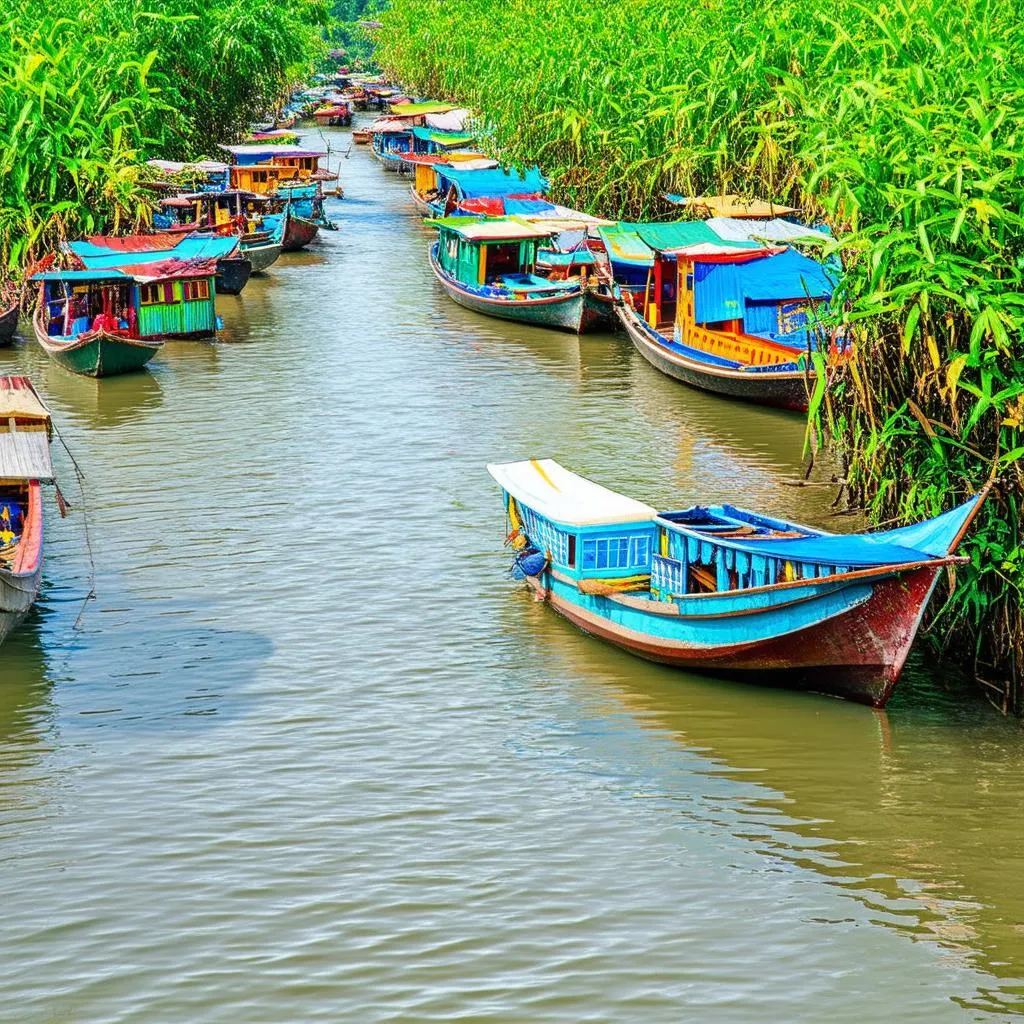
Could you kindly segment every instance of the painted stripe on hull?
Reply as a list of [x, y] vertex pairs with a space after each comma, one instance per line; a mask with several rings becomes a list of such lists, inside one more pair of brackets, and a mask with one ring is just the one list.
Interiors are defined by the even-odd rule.
[[253, 273], [260, 273], [266, 270], [276, 262], [282, 251], [282, 246], [280, 242], [248, 247], [243, 245], [240, 250], [241, 254], [250, 261]]
[[[556, 583], [548, 588], [532, 578], [530, 584], [553, 608], [579, 628], [647, 660], [683, 668], [740, 676], [747, 681], [824, 693], [880, 707], [885, 705], [898, 679], [941, 568], [929, 567], [858, 590], [868, 592], [827, 615], [783, 635], [769, 636], [740, 643], [705, 644], [644, 632], [617, 623], [603, 613], [602, 604], [613, 608], [613, 602], [599, 597], [587, 597]], [[681, 623], [669, 617], [661, 622]], [[590, 607], [581, 607], [580, 601], [585, 599]]]
[[808, 382], [813, 382], [815, 372], [809, 371], [807, 376], [801, 371], [790, 371], [777, 373], [749, 372], [706, 366], [673, 351], [654, 338], [650, 329], [632, 309], [622, 305], [619, 309], [619, 318], [635, 348], [649, 363], [662, 372], [689, 385], [726, 396], [797, 411], [806, 411], [808, 406], [807, 389]]

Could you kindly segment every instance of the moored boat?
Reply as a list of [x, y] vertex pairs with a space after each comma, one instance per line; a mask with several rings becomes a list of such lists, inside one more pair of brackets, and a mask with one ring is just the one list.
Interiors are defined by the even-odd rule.
[[352, 131], [351, 135], [353, 142], [357, 145], [365, 145], [371, 142], [373, 135], [368, 129], [356, 129]]
[[33, 320], [35, 336], [42, 349], [60, 365], [83, 376], [103, 377], [141, 370], [164, 344], [161, 338], [142, 338], [129, 322], [130, 310], [137, 309], [132, 298], [137, 285], [129, 275], [117, 270], [87, 271], [50, 271], [33, 276], [31, 280], [40, 283], [40, 294]]
[[[818, 374], [810, 354], [819, 345], [820, 312], [834, 292], [836, 271], [781, 243], [737, 237], [724, 239], [703, 221], [662, 224], [636, 224], [600, 229], [623, 301], [616, 309], [623, 327], [638, 352], [657, 369], [685, 383], [720, 394], [783, 408], [805, 411]], [[646, 276], [643, 265], [636, 250], [648, 253]], [[839, 358], [839, 349], [827, 353], [827, 359]]]
[[502, 489], [517, 572], [538, 596], [582, 630], [650, 661], [842, 697], [878, 707], [884, 706], [898, 680], [938, 578], [945, 568], [965, 560], [954, 554], [988, 490], [934, 519], [907, 527], [863, 534], [835, 535], [726, 505], [663, 512], [571, 473], [550, 459], [487, 466]]
[[537, 250], [540, 243], [550, 241], [553, 230], [512, 218], [450, 217], [426, 221], [439, 229], [439, 239], [430, 249], [430, 260], [435, 276], [456, 303], [476, 312], [507, 320], [582, 333], [599, 328], [608, 314], [603, 294], [609, 290], [599, 279], [573, 278], [555, 282], [536, 273]]
[[20, 311], [20, 300], [15, 299], [8, 305], [0, 307], [0, 347], [6, 347], [12, 344], [18, 323]]
[[36, 600], [41, 584], [44, 542], [44, 521], [41, 484], [51, 482], [54, 476], [49, 449], [51, 422], [50, 415], [27, 377], [0, 377], [0, 644], [24, 618]]

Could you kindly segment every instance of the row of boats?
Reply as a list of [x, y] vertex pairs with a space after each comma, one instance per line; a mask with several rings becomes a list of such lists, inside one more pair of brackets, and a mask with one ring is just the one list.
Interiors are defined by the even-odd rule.
[[[216, 294], [241, 294], [252, 275], [267, 273], [284, 253], [303, 249], [323, 230], [336, 229], [324, 211], [325, 198], [342, 195], [336, 176], [320, 166], [327, 150], [303, 148], [290, 128], [300, 114], [285, 110], [274, 124], [256, 126], [243, 144], [220, 146], [223, 159], [186, 163], [158, 160], [148, 162], [155, 203], [150, 231], [126, 236], [91, 236], [71, 241], [25, 270], [21, 284], [0, 289], [0, 345], [14, 342], [22, 308], [32, 308], [32, 331], [38, 344], [60, 367], [83, 376], [101, 378], [142, 370], [169, 339], [212, 339], [222, 326], [215, 307]], [[25, 376], [0, 376], [0, 643], [22, 619], [38, 596], [42, 572], [44, 525], [41, 485], [55, 482], [49, 447], [53, 430], [50, 414], [31, 381]]]
[[[804, 412], [819, 378], [847, 356], [847, 341], [829, 325], [828, 308], [842, 271], [828, 226], [805, 224], [795, 208], [735, 195], [665, 197], [682, 212], [677, 221], [638, 223], [605, 220], [554, 203], [541, 170], [511, 171], [481, 150], [470, 112], [450, 104], [423, 101], [394, 103], [386, 114], [354, 134], [389, 172], [410, 176], [410, 198], [437, 233], [427, 257], [438, 283], [457, 304], [487, 316], [579, 333], [620, 328], [653, 367], [689, 385], [743, 400]], [[726, 504], [662, 511], [574, 474], [549, 458], [490, 465], [488, 470], [501, 489], [514, 575], [577, 627], [651, 661], [768, 684], [805, 689], [883, 707], [892, 693], [938, 581], [963, 558], [955, 553], [989, 488], [926, 523], [878, 532], [839, 536]]]
[[[828, 228], [801, 224], [794, 209], [727, 196], [671, 197], [687, 217], [663, 223], [621, 223], [554, 204], [540, 170], [510, 171], [482, 152], [470, 113], [450, 104], [418, 100], [387, 84], [335, 81], [293, 94], [290, 107], [217, 162], [154, 165], [161, 197], [151, 233], [123, 238], [93, 237], [72, 243], [27, 275], [38, 292], [34, 321], [37, 340], [63, 367], [98, 377], [142, 367], [168, 337], [210, 337], [218, 331], [214, 294], [242, 290], [249, 274], [265, 272], [286, 248], [302, 246], [328, 224], [322, 206], [333, 177], [320, 169], [321, 152], [300, 148], [291, 121], [343, 103], [381, 109], [376, 122], [352, 132], [389, 171], [410, 177], [410, 197], [436, 232], [427, 258], [439, 284], [456, 303], [483, 315], [580, 333], [621, 326], [641, 354], [660, 370], [689, 384], [730, 396], [793, 409], [804, 409], [820, 368], [844, 357], [842, 339], [821, 330], [842, 267], [830, 252]], [[822, 692], [882, 707], [891, 695], [939, 578], [963, 559], [955, 553], [988, 490], [923, 524], [875, 533], [836, 535], [725, 504], [663, 511], [578, 476], [548, 458], [489, 465], [502, 494], [514, 575], [579, 628], [652, 661]], [[51, 479], [49, 414], [26, 377], [0, 378], [0, 640], [31, 606], [40, 585], [43, 528], [39, 485]]]

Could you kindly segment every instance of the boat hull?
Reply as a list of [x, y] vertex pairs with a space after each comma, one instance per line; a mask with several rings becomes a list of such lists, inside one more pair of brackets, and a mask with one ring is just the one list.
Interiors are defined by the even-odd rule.
[[430, 257], [431, 265], [437, 279], [456, 303], [477, 313], [515, 322], [579, 333], [593, 328], [596, 318], [593, 312], [588, 310], [585, 291], [578, 288], [563, 295], [539, 299], [512, 300], [487, 298], [469, 291], [441, 268], [437, 261], [432, 247]]
[[20, 304], [16, 303], [13, 306], [0, 312], [0, 347], [6, 347], [12, 344], [18, 323], [20, 308]]
[[[361, 130], [354, 130], [352, 133], [353, 142], [358, 145], [365, 145], [370, 143], [372, 139], [372, 132]], [[356, 110], [361, 109], [358, 104]], [[361, 108], [365, 109], [365, 105]]]
[[282, 250], [282, 245], [280, 241], [271, 241], [273, 242], [260, 243], [250, 246], [242, 245], [241, 250], [242, 255], [251, 263], [252, 273], [262, 273], [271, 267], [280, 257]]
[[0, 645], [24, 619], [37, 599], [41, 583], [43, 556], [43, 515], [40, 484], [32, 482], [29, 487], [28, 519], [22, 541], [25, 548], [18, 556], [12, 567], [0, 567]]
[[[942, 567], [928, 566], [833, 591], [829, 602], [817, 602], [796, 615], [793, 609], [739, 612], [724, 622], [645, 613], [612, 597], [583, 594], [568, 580], [549, 569], [541, 577], [527, 579], [534, 592], [579, 629], [647, 660], [689, 670], [743, 678], [744, 682], [811, 691], [879, 707], [885, 706], [898, 679]], [[741, 638], [721, 643], [721, 628]]]
[[215, 290], [218, 294], [239, 295], [247, 283], [252, 272], [252, 263], [247, 257], [221, 259], [217, 261], [216, 268]]
[[311, 243], [316, 237], [319, 231], [319, 225], [311, 220], [300, 217], [293, 214], [289, 214], [285, 228], [282, 244], [282, 251], [287, 252], [299, 251]]
[[656, 369], [689, 385], [729, 397], [790, 410], [806, 412], [808, 407], [808, 392], [814, 381], [815, 371], [751, 372], [705, 364], [669, 348], [655, 331], [630, 307], [622, 305], [617, 308], [620, 321], [636, 350]]
[[34, 326], [37, 341], [47, 354], [63, 367], [79, 375], [96, 378], [108, 377], [142, 370], [164, 344], [161, 339], [135, 339], [100, 331], [92, 331], [68, 340], [60, 339], [49, 336], [36, 319]]

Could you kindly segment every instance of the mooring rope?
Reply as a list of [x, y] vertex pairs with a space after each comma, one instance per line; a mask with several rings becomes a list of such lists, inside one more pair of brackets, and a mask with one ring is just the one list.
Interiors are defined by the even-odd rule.
[[[79, 629], [90, 599], [96, 598], [96, 590], [95, 586], [96, 574], [95, 562], [91, 542], [84, 483], [85, 475], [56, 424], [51, 421], [54, 432], [71, 461], [79, 484], [85, 543], [89, 563], [88, 582], [88, 590], [83, 600], [81, 608], [72, 627], [75, 631]], [[63, 518], [71, 507], [66, 501], [58, 485], [55, 484], [58, 502]]]

